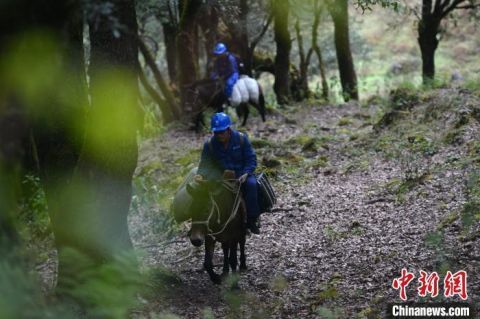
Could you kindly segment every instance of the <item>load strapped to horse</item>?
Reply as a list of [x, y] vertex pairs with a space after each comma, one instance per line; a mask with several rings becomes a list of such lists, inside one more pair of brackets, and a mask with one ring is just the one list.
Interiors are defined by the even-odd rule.
[[[223, 271], [222, 275], [228, 275], [230, 268], [233, 272], [237, 272], [237, 248], [240, 247], [240, 270], [246, 270], [245, 244], [246, 230], [245, 226], [246, 216], [245, 204], [241, 194], [241, 187], [246, 178], [246, 174], [237, 179], [232, 171], [225, 171], [223, 180], [197, 182], [193, 179], [197, 171], [196, 166], [189, 173], [175, 194], [172, 206], [172, 212], [175, 219], [178, 223], [191, 219], [192, 227], [189, 235], [191, 243], [195, 246], [200, 246], [205, 242], [205, 255], [204, 266], [211, 279], [215, 283], [220, 283], [222, 277], [214, 273], [212, 260], [215, 242], [221, 242], [224, 255]], [[259, 206], [262, 213], [270, 211], [276, 202], [276, 197], [272, 187], [266, 175], [262, 173], [257, 176]]]
[[232, 95], [229, 99], [224, 92], [225, 85], [221, 80], [207, 79], [197, 81], [184, 87], [182, 98], [182, 102], [184, 109], [193, 113], [197, 132], [201, 125], [205, 125], [203, 118], [203, 112], [209, 107], [213, 109], [217, 112], [222, 112], [225, 104], [229, 102], [231, 106], [235, 108], [238, 118], [243, 118], [241, 126], [245, 126], [250, 112], [248, 105], [253, 105], [258, 111], [264, 123], [266, 114], [265, 101], [261, 86], [256, 80], [246, 75], [241, 75], [233, 87], [232, 91]]
[[[189, 172], [175, 193], [171, 209], [174, 218], [177, 223], [181, 223], [192, 218], [192, 214], [195, 208], [193, 205], [193, 196], [188, 191], [187, 187], [191, 188], [195, 188], [199, 187], [197, 182], [194, 181], [194, 177], [197, 172], [197, 167], [193, 167]], [[258, 195], [258, 199], [261, 213], [270, 212], [274, 205], [276, 204], [277, 200], [274, 190], [266, 174], [264, 173], [257, 174]]]

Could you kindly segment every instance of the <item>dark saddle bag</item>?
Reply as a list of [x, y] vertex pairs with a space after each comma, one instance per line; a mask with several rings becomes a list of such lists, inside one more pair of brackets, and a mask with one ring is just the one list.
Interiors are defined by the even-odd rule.
[[257, 177], [258, 193], [258, 197], [260, 212], [262, 213], [266, 212], [270, 212], [275, 204], [276, 204], [277, 200], [275, 193], [271, 184], [267, 177], [267, 175], [261, 172]]

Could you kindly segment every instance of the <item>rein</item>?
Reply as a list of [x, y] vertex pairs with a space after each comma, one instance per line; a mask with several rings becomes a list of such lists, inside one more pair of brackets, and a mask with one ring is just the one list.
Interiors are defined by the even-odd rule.
[[[241, 195], [240, 197], [242, 183], [244, 183], [248, 175], [244, 174], [238, 179], [229, 179], [222, 181], [222, 186], [231, 192], [235, 194], [235, 198], [233, 206], [229, 217], [225, 223], [218, 232], [214, 232], [210, 229], [209, 224], [212, 217], [217, 213], [217, 223], [220, 224], [220, 210], [217, 203], [214, 199], [212, 194], [209, 192], [209, 196], [212, 203], [212, 207], [209, 214], [208, 218], [204, 221], [200, 221], [192, 222], [192, 225], [205, 225], [207, 228], [207, 235], [212, 237], [214, 239], [218, 235], [224, 232], [227, 226], [232, 222], [236, 215], [238, 211], [241, 201]], [[230, 182], [232, 181], [239, 181], [237, 190]]]

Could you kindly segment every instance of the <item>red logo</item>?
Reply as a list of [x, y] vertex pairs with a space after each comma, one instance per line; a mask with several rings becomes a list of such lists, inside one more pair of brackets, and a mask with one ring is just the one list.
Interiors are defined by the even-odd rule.
[[400, 298], [405, 301], [407, 300], [406, 292], [406, 288], [409, 284], [414, 278], [415, 277], [413, 273], [408, 273], [408, 272], [404, 267], [401, 272], [401, 277], [393, 280], [392, 287], [395, 289], [400, 289]]
[[466, 300], [468, 298], [467, 289], [467, 273], [464, 271], [459, 271], [452, 275], [453, 274], [448, 270], [446, 276], [444, 280], [444, 288], [445, 286], [444, 295], [446, 297], [452, 297], [455, 295], [459, 295], [462, 300]]
[[[444, 296], [448, 298], [458, 295], [463, 300], [467, 300], [468, 296], [467, 289], [467, 272], [462, 270], [453, 274], [448, 270], [443, 282], [444, 284]], [[418, 296], [425, 297], [430, 294], [432, 298], [437, 297], [439, 293], [439, 284], [440, 278], [437, 272], [428, 273], [420, 269], [419, 285], [417, 289]], [[415, 277], [414, 273], [409, 273], [404, 267], [401, 271], [401, 277], [393, 279], [392, 286], [394, 289], [399, 290], [399, 296], [403, 301], [407, 301], [406, 288]]]
[[437, 272], [433, 272], [429, 275], [424, 271], [420, 270], [421, 277], [417, 280], [420, 282], [420, 286], [418, 289], [418, 295], [424, 298], [427, 294], [431, 294], [431, 297], [435, 297], [438, 295], [439, 287], [438, 282], [439, 284], [439, 276]]

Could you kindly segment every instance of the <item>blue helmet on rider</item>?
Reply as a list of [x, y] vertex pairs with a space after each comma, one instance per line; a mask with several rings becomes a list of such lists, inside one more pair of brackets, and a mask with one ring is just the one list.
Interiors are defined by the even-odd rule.
[[223, 131], [227, 129], [232, 125], [231, 120], [229, 116], [225, 113], [224, 112], [220, 112], [214, 114], [211, 119], [211, 131], [216, 132]]
[[220, 42], [216, 44], [213, 52], [215, 55], [219, 55], [224, 53], [227, 52], [227, 48], [225, 44]]

